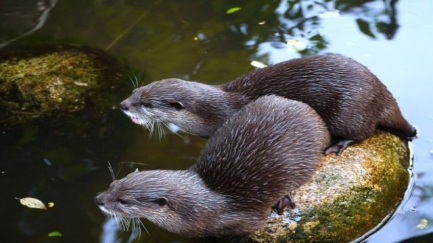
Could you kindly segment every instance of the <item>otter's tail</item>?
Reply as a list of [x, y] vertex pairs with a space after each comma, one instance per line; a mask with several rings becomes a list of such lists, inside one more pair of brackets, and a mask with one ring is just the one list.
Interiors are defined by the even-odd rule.
[[381, 120], [379, 121], [378, 128], [389, 132], [403, 139], [410, 141], [414, 138], [416, 138], [417, 133], [416, 128], [411, 125], [402, 115], [400, 110], [397, 105], [391, 106], [386, 110], [384, 112]]

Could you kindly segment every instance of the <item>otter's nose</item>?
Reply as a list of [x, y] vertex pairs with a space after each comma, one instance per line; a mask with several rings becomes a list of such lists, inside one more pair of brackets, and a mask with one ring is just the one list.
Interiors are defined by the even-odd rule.
[[104, 206], [104, 202], [103, 204], [101, 197], [97, 196], [94, 198], [94, 200], [96, 205], [99, 206]]
[[120, 109], [123, 111], [128, 111], [130, 106], [130, 102], [126, 100], [125, 100], [121, 102], [120, 105]]

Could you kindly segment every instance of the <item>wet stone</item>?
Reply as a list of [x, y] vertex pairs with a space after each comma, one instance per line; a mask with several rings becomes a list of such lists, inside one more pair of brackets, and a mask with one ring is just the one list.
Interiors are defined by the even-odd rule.
[[90, 103], [104, 106], [107, 102], [102, 99], [104, 93], [113, 93], [123, 81], [120, 81], [125, 77], [120, 64], [103, 52], [93, 48], [68, 45], [46, 45], [42, 46], [26, 46], [0, 50], [0, 111], [0, 123], [23, 123], [41, 117], [55, 117], [85, 109]]
[[382, 222], [392, 214], [403, 197], [409, 182], [409, 150], [406, 142], [395, 136], [384, 132], [378, 131], [374, 136], [358, 144], [349, 147], [339, 156], [332, 154], [323, 158], [320, 167], [310, 182], [293, 193], [293, 198], [297, 206], [294, 210], [286, 209], [284, 215], [280, 216], [273, 214], [268, 218], [268, 224], [249, 238], [248, 242], [266, 243], [287, 242], [341, 242], [360, 241], [380, 227]]

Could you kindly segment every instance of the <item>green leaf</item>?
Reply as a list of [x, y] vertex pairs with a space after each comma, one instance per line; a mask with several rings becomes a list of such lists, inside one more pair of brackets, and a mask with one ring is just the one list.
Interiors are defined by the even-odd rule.
[[242, 9], [239, 7], [233, 7], [229, 9], [226, 11], [226, 14], [231, 14], [240, 10]]
[[361, 32], [370, 37], [375, 38], [375, 36], [371, 30], [370, 27], [370, 23], [366, 21], [361, 19], [357, 19], [356, 21], [360, 30], [361, 30]]
[[51, 237], [61, 237], [62, 235], [62, 233], [60, 232], [55, 231], [48, 233], [48, 236]]

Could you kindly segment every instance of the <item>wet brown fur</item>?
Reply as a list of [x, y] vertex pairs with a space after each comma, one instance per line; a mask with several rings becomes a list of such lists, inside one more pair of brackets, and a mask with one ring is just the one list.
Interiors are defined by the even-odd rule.
[[[325, 55], [321, 56], [312, 56], [289, 60], [264, 68], [253, 71], [229, 83], [217, 86], [209, 85], [177, 79], [168, 79], [157, 81], [136, 89], [130, 97], [121, 103], [121, 109], [130, 116], [139, 116], [152, 122], [174, 123], [187, 132], [208, 138], [220, 127], [225, 120], [246, 104], [264, 95], [274, 94], [287, 98], [304, 102], [316, 110], [325, 122], [332, 136], [334, 141], [347, 141], [346, 145], [339, 145], [329, 151], [339, 153], [348, 145], [365, 139], [372, 135], [377, 127], [384, 129], [404, 139], [409, 140], [416, 136], [416, 130], [403, 117], [395, 100], [387, 89], [374, 74], [369, 71], [366, 67], [350, 58], [338, 55]], [[142, 104], [150, 104], [149, 108]]]
[[330, 136], [323, 121], [311, 107], [303, 103], [272, 95], [262, 97], [247, 105], [227, 120], [212, 136], [195, 164], [187, 170], [179, 171], [160, 170], [133, 172], [122, 179], [113, 181], [107, 191], [98, 195], [95, 200], [98, 206], [107, 214], [130, 218], [143, 217], [172, 232], [191, 237], [222, 237], [239, 240], [263, 226], [274, 204], [289, 192], [296, 189], [311, 178], [321, 158], [323, 149], [329, 144]]

